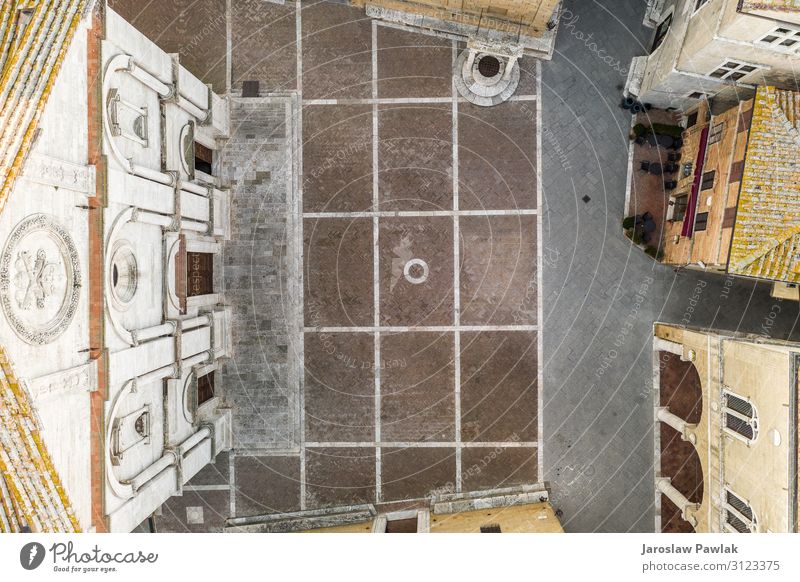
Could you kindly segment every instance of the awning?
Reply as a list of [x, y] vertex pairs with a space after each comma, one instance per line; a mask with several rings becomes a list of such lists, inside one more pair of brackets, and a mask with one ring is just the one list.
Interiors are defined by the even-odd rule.
[[699, 192], [702, 181], [709, 129], [708, 125], [702, 130], [695, 167], [694, 178], [690, 196], [688, 201], [687, 210], [682, 226], [681, 235], [690, 238], [692, 237]]

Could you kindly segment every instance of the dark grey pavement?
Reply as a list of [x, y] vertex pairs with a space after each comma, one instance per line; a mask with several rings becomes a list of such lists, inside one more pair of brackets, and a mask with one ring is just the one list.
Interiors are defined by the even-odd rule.
[[654, 508], [651, 355], [652, 323], [657, 320], [798, 339], [798, 304], [771, 299], [768, 286], [747, 280], [675, 270], [655, 263], [624, 239], [620, 225], [625, 197], [629, 115], [617, 107], [631, 56], [645, 54], [652, 31], [641, 26], [646, 2], [639, 0], [567, 0], [553, 60], [543, 64], [543, 109], [542, 162], [543, 167], [544, 451], [545, 478], [552, 485], [554, 505], [562, 511], [565, 530], [573, 532], [610, 531], [652, 531]]

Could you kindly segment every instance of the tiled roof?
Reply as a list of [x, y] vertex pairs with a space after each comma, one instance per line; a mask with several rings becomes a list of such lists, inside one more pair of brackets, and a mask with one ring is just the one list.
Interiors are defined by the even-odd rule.
[[[3, 0], [0, 9], [0, 214], [3, 209], [33, 143], [38, 123], [83, 11], [85, 0]], [[79, 525], [59, 477], [40, 435], [40, 427], [25, 387], [18, 382], [5, 350], [0, 345], [0, 532], [29, 530], [41, 532], [79, 532]]]
[[729, 273], [795, 283], [800, 283], [800, 131], [800, 93], [775, 89], [774, 87], [759, 87], [755, 101], [728, 267]]
[[32, 144], [38, 123], [83, 11], [85, 0], [3, 0], [0, 11], [0, 127], [0, 213], [5, 204]]
[[5, 351], [0, 346], [0, 532], [19, 532], [25, 527], [35, 532], [79, 532], [79, 525], [66, 493], [40, 435], [40, 427], [35, 413], [31, 407], [25, 386], [18, 382]]

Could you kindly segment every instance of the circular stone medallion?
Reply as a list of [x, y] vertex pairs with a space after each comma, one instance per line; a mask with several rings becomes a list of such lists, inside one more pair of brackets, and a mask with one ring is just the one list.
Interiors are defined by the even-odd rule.
[[405, 279], [412, 284], [421, 284], [427, 281], [429, 273], [429, 268], [426, 262], [420, 259], [414, 258], [406, 263], [403, 271]]
[[39, 345], [51, 342], [67, 328], [77, 309], [81, 282], [78, 253], [72, 238], [66, 229], [49, 216], [42, 214], [37, 214], [28, 217], [17, 225], [8, 239], [0, 260], [0, 303], [11, 326], [22, 339], [30, 344]]

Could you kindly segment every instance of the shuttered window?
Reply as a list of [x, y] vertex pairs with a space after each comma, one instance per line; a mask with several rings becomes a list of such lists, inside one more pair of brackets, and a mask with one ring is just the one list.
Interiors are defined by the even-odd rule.
[[724, 428], [728, 433], [749, 443], [755, 440], [758, 434], [758, 424], [757, 411], [751, 402], [745, 398], [728, 391], [723, 391], [723, 402]]
[[753, 533], [756, 529], [757, 524], [755, 515], [752, 508], [749, 503], [726, 487], [724, 491], [724, 507], [723, 507], [726, 531], [733, 533]]

